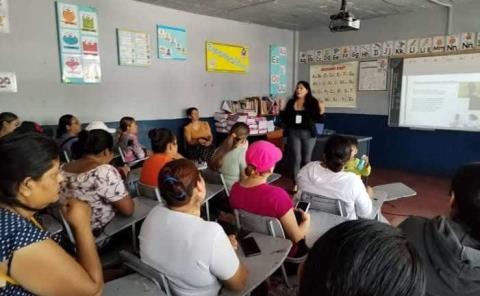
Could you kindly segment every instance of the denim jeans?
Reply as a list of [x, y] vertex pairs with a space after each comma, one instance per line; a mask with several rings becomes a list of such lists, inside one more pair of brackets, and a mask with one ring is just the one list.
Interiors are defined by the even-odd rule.
[[311, 161], [312, 154], [314, 147], [316, 143], [316, 138], [312, 136], [311, 131], [302, 129], [289, 129], [288, 134], [288, 146], [290, 150], [293, 160], [293, 178], [294, 182], [299, 171], [301, 167]]

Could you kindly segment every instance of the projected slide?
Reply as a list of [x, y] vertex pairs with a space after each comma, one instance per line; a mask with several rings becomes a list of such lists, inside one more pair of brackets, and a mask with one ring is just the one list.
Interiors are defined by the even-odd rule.
[[404, 70], [402, 80], [402, 96], [400, 109], [400, 126], [434, 129], [446, 129], [480, 131], [480, 54], [466, 54], [464, 55], [457, 55], [408, 59], [404, 59]]

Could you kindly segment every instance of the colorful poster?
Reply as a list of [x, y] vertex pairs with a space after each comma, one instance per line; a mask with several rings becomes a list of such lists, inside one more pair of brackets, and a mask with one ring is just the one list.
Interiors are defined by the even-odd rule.
[[385, 58], [372, 61], [360, 62], [359, 67], [359, 80], [358, 91], [367, 91], [386, 90], [387, 86], [387, 70], [388, 60]]
[[185, 29], [176, 27], [172, 27], [163, 25], [157, 25], [157, 43], [158, 59], [187, 60], [187, 34]]
[[382, 42], [376, 42], [372, 44], [371, 53], [371, 57], [380, 57], [382, 54]]
[[4, 73], [0, 73], [0, 92], [17, 92], [17, 86], [16, 77], [15, 73], [9, 72], [2, 72]]
[[313, 50], [308, 50], [307, 52], [306, 50], [307, 62], [308, 63], [314, 63], [315, 59], [315, 51]]
[[337, 47], [338, 48], [332, 48], [332, 61], [339, 61], [337, 60], [341, 59], [341, 48]]
[[389, 56], [393, 55], [394, 51], [394, 41], [385, 41], [384, 43], [383, 41], [382, 52], [382, 56], [388, 57]]
[[143, 32], [132, 31], [126, 30], [117, 29], [118, 55], [119, 61], [119, 65], [146, 66], [151, 65], [151, 49], [150, 34]]
[[406, 48], [407, 42], [404, 40], [396, 40], [394, 43], [394, 55], [402, 55], [406, 53], [407, 47]]
[[362, 44], [364, 45], [360, 45], [360, 58], [368, 58], [370, 56], [371, 50], [371, 44]]
[[58, 32], [58, 37], [62, 75], [62, 82], [67, 83], [100, 83], [101, 77], [98, 37], [98, 21], [96, 9], [90, 6], [75, 5], [58, 2], [56, 4]]
[[314, 65], [310, 66], [310, 82], [312, 90], [312, 93], [316, 98], [325, 102], [327, 107], [356, 108], [357, 92], [357, 84], [358, 62], [355, 61], [336, 64], [326, 65]]
[[287, 91], [287, 48], [283, 46], [271, 45], [270, 48], [270, 95], [274, 96], [281, 95], [285, 95]]
[[317, 49], [319, 50], [315, 50], [315, 62], [318, 63], [322, 62], [323, 58], [323, 53], [322, 49]]
[[342, 59], [350, 59], [351, 57], [350, 48], [352, 47], [348, 46], [343, 46], [345, 47], [341, 47], [341, 55]]
[[299, 52], [299, 63], [304, 64], [308, 61], [307, 60], [306, 52]]
[[446, 50], [447, 52], [452, 51], [456, 51], [459, 49], [460, 43], [459, 36], [457, 35], [448, 35], [446, 38]]
[[210, 41], [206, 41], [206, 67], [207, 71], [212, 72], [244, 73], [249, 73], [249, 48], [245, 46], [239, 45], [220, 43]]
[[431, 37], [427, 37], [429, 38], [421, 38], [420, 40], [419, 49], [419, 53], [425, 54], [426, 53], [431, 53], [432, 51], [432, 44], [433, 42]]
[[8, 4], [8, 0], [0, 0], [0, 33], [9, 33], [10, 29], [9, 26], [9, 19]]
[[409, 54], [417, 54], [419, 50], [419, 39], [408, 39], [407, 42], [407, 49], [406, 53]]
[[436, 52], [441, 52], [445, 51], [445, 36], [434, 36], [433, 39], [432, 44], [433, 42], [432, 52], [438, 53]]
[[360, 58], [360, 46], [354, 45], [352, 46], [351, 47], [350, 52], [351, 58], [356, 59]]
[[323, 49], [323, 61], [326, 62], [330, 62], [332, 59], [332, 49], [330, 48], [327, 48]]
[[473, 32], [465, 32], [460, 36], [462, 36], [461, 43], [461, 49], [464, 50], [474, 49], [475, 45], [475, 35], [477, 35]]
[[60, 47], [61, 52], [66, 53], [74, 53], [79, 54], [81, 53], [80, 36], [80, 31], [78, 30], [61, 28], [59, 33], [60, 33]]

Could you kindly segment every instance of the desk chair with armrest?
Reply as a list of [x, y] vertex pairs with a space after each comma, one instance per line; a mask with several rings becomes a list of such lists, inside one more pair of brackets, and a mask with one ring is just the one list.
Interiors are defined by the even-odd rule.
[[229, 191], [224, 178], [223, 174], [220, 173], [210, 169], [211, 168], [208, 168], [201, 171], [203, 177], [206, 183], [222, 185], [224, 188], [227, 197], [229, 197]]
[[[242, 210], [235, 209], [234, 211], [236, 219], [237, 226], [242, 229], [247, 231], [256, 232], [281, 238], [286, 238], [283, 228], [280, 221], [276, 218], [272, 217], [256, 215]], [[285, 262], [297, 264], [301, 263], [305, 261], [308, 254], [298, 258], [290, 257], [285, 258]], [[290, 288], [292, 287], [288, 279], [287, 273], [284, 265], [282, 263], [281, 269], [286, 285]]]
[[313, 210], [324, 212], [339, 216], [346, 217], [346, 212], [345, 207], [341, 200], [337, 199], [330, 198], [325, 196], [304, 191], [300, 195], [300, 201], [310, 202], [310, 209]]
[[141, 182], [138, 182], [137, 189], [139, 197], [140, 196], [146, 197], [157, 201], [161, 203], [163, 203], [160, 193], [159, 188], [157, 187], [148, 185]]
[[104, 284], [102, 296], [131, 296], [133, 295], [138, 296], [166, 296], [166, 294], [162, 291], [161, 286], [156, 280], [149, 278], [145, 277], [138, 273], [134, 273], [108, 282]]

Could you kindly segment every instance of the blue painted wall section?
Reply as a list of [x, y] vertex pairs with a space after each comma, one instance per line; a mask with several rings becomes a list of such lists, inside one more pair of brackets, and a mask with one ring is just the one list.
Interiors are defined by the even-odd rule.
[[460, 165], [473, 161], [480, 161], [480, 133], [437, 130], [433, 131], [412, 130], [408, 128], [388, 127], [387, 122], [388, 117], [379, 115], [348, 114], [340, 113], [329, 113], [326, 118], [326, 128], [334, 130], [338, 133], [354, 134], [373, 137], [370, 148], [370, 155], [373, 167], [397, 169], [435, 175], [452, 175]]

